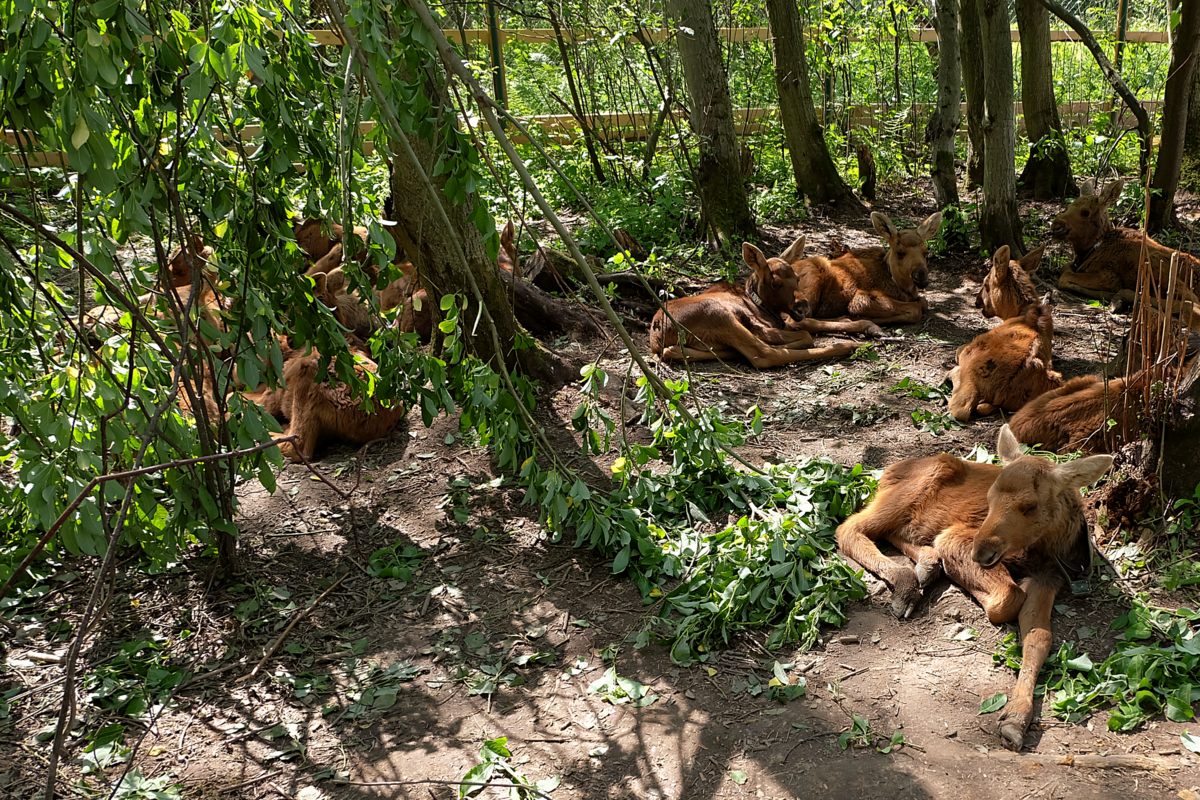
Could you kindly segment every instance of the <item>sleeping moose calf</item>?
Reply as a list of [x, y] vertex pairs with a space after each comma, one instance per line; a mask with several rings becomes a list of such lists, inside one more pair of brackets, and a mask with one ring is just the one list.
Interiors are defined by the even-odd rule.
[[[1006, 425], [1001, 429], [997, 449], [1004, 467], [965, 461], [945, 454], [901, 461], [888, 467], [880, 478], [877, 496], [865, 509], [850, 517], [836, 531], [841, 552], [885, 581], [893, 591], [892, 610], [899, 618], [911, 615], [924, 589], [938, 576], [940, 569], [977, 599], [994, 625], [1019, 620], [1023, 653], [1017, 684], [1000, 718], [999, 731], [1006, 746], [1019, 751], [1033, 715], [1033, 694], [1039, 670], [1051, 650], [1051, 611], [1067, 570], [1085, 571], [1090, 561], [1090, 541], [1079, 489], [1099, 479], [1112, 466], [1112, 456], [1099, 455], [1059, 464], [1037, 456], [1022, 455], [1016, 439]], [[916, 568], [887, 558], [879, 549], [878, 541], [885, 539], [914, 561]]]

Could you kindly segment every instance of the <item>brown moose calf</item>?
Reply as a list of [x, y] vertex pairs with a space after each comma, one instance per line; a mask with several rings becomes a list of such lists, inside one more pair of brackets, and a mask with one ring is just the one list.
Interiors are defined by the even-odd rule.
[[[994, 625], [1019, 620], [1023, 651], [1018, 680], [998, 723], [1006, 747], [1019, 750], [1033, 715], [1033, 694], [1038, 673], [1050, 650], [1052, 639], [1050, 621], [1055, 597], [1064, 580], [1064, 569], [1085, 570], [1090, 561], [1090, 542], [1079, 489], [1097, 480], [1112, 466], [1112, 456], [1100, 455], [1060, 464], [1036, 456], [1022, 455], [1016, 438], [1006, 425], [1001, 429], [997, 448], [1004, 467], [966, 461], [947, 455], [904, 460], [888, 467], [880, 478], [877, 496], [864, 510], [848, 518], [836, 531], [841, 552], [884, 580], [893, 590], [892, 610], [898, 617], [910, 616], [922, 592], [938, 575], [939, 559], [948, 577], [975, 596]], [[879, 550], [878, 541], [886, 539], [916, 563], [916, 568], [889, 559]]]
[[[650, 327], [650, 347], [654, 353], [665, 360], [698, 360], [731, 359], [741, 355], [758, 368], [768, 368], [798, 361], [851, 354], [857, 346], [847, 342], [814, 349], [812, 335], [800, 327], [808, 315], [809, 303], [798, 290], [798, 280], [791, 264], [801, 259], [806, 241], [802, 235], [780, 257], [769, 259], [756, 247], [748, 243], [743, 244], [743, 259], [753, 272], [753, 293], [722, 281], [698, 295], [671, 300], [655, 314]], [[827, 323], [836, 327], [842, 323]]]
[[[1064, 270], [1058, 284], [1059, 288], [1105, 302], [1116, 299], [1132, 304], [1138, 285], [1138, 267], [1143, 245], [1143, 233], [1137, 230], [1114, 227], [1108, 210], [1120, 197], [1124, 183], [1122, 178], [1109, 183], [1098, 195], [1093, 180], [1086, 181], [1080, 188], [1080, 195], [1051, 225], [1051, 235], [1070, 244], [1076, 257], [1070, 268]], [[1146, 254], [1156, 282], [1164, 296], [1167, 292], [1169, 264], [1174, 250], [1146, 237]], [[1181, 281], [1177, 287], [1172, 313], [1186, 315], [1186, 306], [1200, 303], [1193, 291]], [[1200, 271], [1200, 260], [1186, 253], [1180, 253], [1184, 273]], [[1200, 312], [1191, 323], [1193, 327], [1200, 323]]]
[[[306, 354], [291, 350], [285, 363], [283, 376], [286, 388], [267, 389], [245, 394], [246, 398], [263, 406], [265, 410], [286, 424], [281, 434], [272, 434], [277, 437], [296, 435], [296, 440], [280, 444], [280, 452], [291, 461], [311, 460], [319, 444], [330, 441], [344, 441], [356, 444], [363, 444], [388, 435], [405, 415], [406, 409], [401, 406], [386, 407], [377, 397], [369, 400], [370, 410], [364, 410], [361, 398], [355, 397], [349, 386], [333, 379], [331, 363], [329, 381], [317, 382], [320, 354], [313, 350]], [[355, 359], [354, 369], [361, 378], [378, 370], [365, 352], [352, 346], [349, 351]]]
[[828, 319], [847, 316], [868, 319], [881, 324], [918, 322], [929, 305], [919, 292], [928, 285], [927, 257], [928, 249], [926, 242], [936, 236], [942, 220], [941, 212], [931, 215], [915, 229], [899, 230], [887, 216], [879, 212], [872, 212], [871, 219], [876, 232], [886, 241], [888, 246], [852, 250], [835, 258], [813, 257], [794, 264], [799, 280], [799, 292], [811, 302], [813, 318]]
[[1016, 411], [1036, 396], [1062, 385], [1061, 374], [1051, 370], [1053, 328], [1052, 307], [1037, 300], [1030, 275], [1039, 265], [1044, 248], [1038, 248], [1019, 262], [1010, 259], [1010, 249], [1006, 244], [996, 251], [977, 304], [983, 307], [986, 315], [1004, 314], [1008, 316], [1003, 323], [958, 348], [956, 355], [957, 366], [947, 375], [954, 388], [949, 403], [950, 414], [964, 423], [974, 412], [986, 417], [997, 410]]
[[[1124, 429], [1130, 424], [1135, 424], [1140, 405], [1136, 397], [1128, 395], [1126, 378], [1105, 379], [1097, 374], [1070, 379], [1064, 384], [1033, 399], [1011, 418], [1009, 426], [1019, 441], [1058, 453], [1080, 451], [1088, 453], [1106, 452], [1110, 450], [1110, 439], [1107, 435], [1110, 420], [1116, 420]], [[1136, 385], [1143, 372], [1133, 377]]]

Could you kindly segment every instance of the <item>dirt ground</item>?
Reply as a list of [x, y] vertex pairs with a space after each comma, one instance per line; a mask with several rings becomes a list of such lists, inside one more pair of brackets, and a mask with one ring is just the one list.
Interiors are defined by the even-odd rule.
[[[343, 447], [326, 450], [319, 468], [344, 490], [360, 483], [352, 507], [298, 465], [283, 469], [275, 495], [252, 483], [242, 488], [241, 537], [246, 580], [233, 586], [215, 584], [203, 559], [187, 561], [147, 585], [143, 575], [123, 575], [117, 601], [84, 662], [95, 665], [143, 628], [171, 637], [177, 658], [200, 677], [176, 691], [173, 704], [128, 730], [127, 745], [143, 737], [132, 761], [148, 779], [168, 775], [192, 798], [452, 798], [486, 740], [506, 736], [515, 769], [532, 779], [562, 778], [551, 797], [564, 798], [1066, 798], [1195, 798], [1200, 789], [1196, 756], [1180, 749], [1181, 726], [1159, 717], [1130, 734], [1109, 733], [1102, 710], [1073, 725], [1042, 716], [1019, 757], [1003, 750], [991, 716], [978, 714], [981, 699], [1012, 689], [1015, 673], [993, 663], [992, 651], [1013, 626], [991, 626], [977, 604], [944, 578], [909, 621], [890, 615], [886, 587], [868, 577], [871, 596], [853, 606], [845, 628], [827, 631], [810, 652], [768, 652], [753, 636], [691, 668], [674, 666], [663, 647], [626, 644], [648, 611], [634, 587], [593, 554], [547, 540], [536, 509], [521, 505], [522, 490], [499, 476], [486, 452], [457, 443], [458, 419], [440, 419], [428, 430], [415, 414], [390, 437], [360, 453]], [[889, 332], [876, 360], [814, 362], [758, 373], [744, 364], [695, 365], [695, 392], [743, 411], [757, 404], [768, 416], [766, 431], [742, 453], [748, 460], [782, 462], [817, 456], [879, 468], [906, 457], [944, 452], [966, 456], [977, 443], [993, 449], [1000, 419], [985, 420], [936, 436], [913, 425], [913, 409], [944, 411], [938, 404], [888, 391], [905, 377], [937, 387], [952, 363], [955, 349], [992, 325], [972, 305], [985, 266], [981, 258], [951, 256], [931, 258], [930, 312], [920, 324]], [[38, 689], [0, 726], [0, 797], [29, 798], [39, 794], [48, 745], [34, 737], [58, 712], [55, 658], [66, 646], [47, 626], [32, 626], [8, 645], [6, 684]], [[1068, 376], [1088, 373], [1115, 353], [1122, 321], [1073, 297], [1058, 296], [1054, 366]], [[1098, 630], [1079, 645], [1099, 661], [1110, 651], [1109, 623], [1125, 609], [1118, 584], [1105, 574], [1089, 598], [1061, 598], [1054, 619], [1055, 647], [1086, 629]], [[834, 236], [854, 247], [877, 240], [863, 219], [810, 219], [800, 228], [768, 228], [770, 256], [801, 231], [809, 235], [808, 253], [826, 253]], [[611, 705], [586, 691], [611, 663], [659, 697], [648, 706]], [[398, 543], [422, 558], [410, 583], [372, 577], [365, 568], [372, 551]], [[782, 706], [754, 692], [778, 660], [807, 682], [807, 696]], [[1055, 763], [1086, 754], [1138, 754], [1158, 759], [1158, 771], [1077, 767]], [[578, 393], [571, 387], [541, 401], [537, 415], [565, 443]], [[501, 661], [524, 682], [481, 696], [456, 675]], [[895, 195], [875, 207], [912, 222], [930, 212], [924, 197]], [[840, 748], [838, 738], [854, 715], [868, 719], [875, 746]], [[256, 675], [250, 673], [299, 608], [322, 598]], [[1048, 288], [1067, 258], [1055, 245], [1039, 273]], [[613, 346], [600, 359], [611, 375], [624, 374], [628, 359]], [[601, 351], [602, 342], [560, 348], [580, 361]], [[513, 666], [516, 656], [549, 651], [554, 661]], [[89, 726], [113, 722], [96, 708], [80, 704]], [[82, 580], [64, 590], [68, 608], [82, 597]], [[898, 730], [905, 746], [880, 753]], [[62, 774], [79, 781], [80, 766], [69, 762]], [[264, 613], [238, 612], [252, 598]], [[102, 791], [106, 780], [93, 774], [85, 780]], [[375, 699], [360, 694], [374, 680]], [[955, 639], [968, 627], [979, 637]]]

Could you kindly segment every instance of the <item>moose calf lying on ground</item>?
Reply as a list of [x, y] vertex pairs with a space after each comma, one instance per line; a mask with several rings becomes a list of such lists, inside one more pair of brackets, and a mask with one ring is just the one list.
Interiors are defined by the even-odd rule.
[[[308, 352], [289, 351], [285, 347], [284, 385], [276, 389], [261, 388], [255, 392], [245, 394], [247, 399], [257, 403], [283, 423], [283, 431], [275, 437], [295, 435], [297, 439], [280, 444], [280, 452], [291, 461], [311, 460], [318, 445], [332, 440], [363, 444], [388, 435], [406, 414], [406, 409], [400, 406], [386, 407], [376, 397], [370, 400], [371, 410], [363, 410], [361, 399], [352, 394], [350, 387], [332, 377], [334, 366], [330, 364], [330, 381], [317, 382], [320, 356], [314, 349]], [[355, 359], [354, 368], [359, 377], [366, 377], [366, 372], [377, 372], [377, 366], [363, 349], [352, 344], [349, 353]]]
[[918, 322], [929, 305], [919, 292], [928, 285], [927, 257], [928, 249], [926, 242], [936, 236], [942, 220], [941, 212], [931, 215], [915, 229], [899, 230], [887, 216], [873, 211], [871, 218], [875, 230], [887, 243], [887, 247], [855, 249], [833, 258], [815, 257], [799, 261], [794, 267], [799, 279], [799, 291], [811, 304], [813, 318], [829, 319], [847, 316], [868, 319], [881, 324]]
[[[778, 258], [767, 259], [760, 249], [748, 243], [743, 244], [743, 258], [754, 274], [752, 281], [756, 291], [752, 292], [721, 281], [699, 295], [671, 300], [656, 312], [650, 326], [650, 347], [655, 354], [666, 360], [698, 360], [731, 359], [741, 355], [760, 369], [806, 360], [851, 354], [857, 346], [847, 342], [814, 349], [811, 333], [800, 328], [809, 313], [809, 302], [798, 290], [798, 279], [792, 265], [802, 257], [806, 241], [802, 235]], [[859, 327], [857, 323], [835, 323], [827, 323], [841, 330]]]
[[[1051, 235], [1070, 244], [1076, 256], [1074, 263], [1062, 273], [1058, 285], [1061, 289], [1108, 302], [1116, 299], [1132, 305], [1137, 287], [1143, 233], [1137, 230], [1115, 227], [1107, 210], [1120, 198], [1124, 183], [1123, 178], [1110, 182], [1098, 195], [1094, 181], [1088, 180], [1080, 188], [1080, 195], [1051, 225]], [[1170, 259], [1176, 251], [1146, 237], [1146, 253], [1161, 294], [1166, 297]], [[1200, 298], [1181, 280], [1177, 287], [1172, 313], [1186, 315], [1186, 304], [1200, 304]], [[1200, 271], [1200, 260], [1181, 252], [1181, 275]], [[1200, 309], [1196, 309], [1192, 327], [1200, 326]]]
[[[885, 581], [893, 590], [892, 611], [899, 617], [910, 616], [922, 592], [939, 574], [939, 561], [948, 576], [978, 599], [991, 622], [998, 624], [1019, 619], [1023, 653], [1018, 679], [998, 723], [1005, 745], [1019, 751], [1032, 718], [1036, 677], [1052, 646], [1051, 612], [1066, 570], [1085, 571], [1090, 563], [1090, 540], [1079, 489], [1099, 479], [1112, 465], [1112, 456], [1099, 455], [1060, 464], [1035, 456], [1024, 455], [1008, 425], [1001, 429], [997, 449], [1004, 467], [967, 461], [946, 454], [897, 462], [883, 472], [874, 501], [840, 525], [836, 534], [841, 552]], [[877, 544], [885, 539], [914, 561], [917, 569], [884, 556]]]
[[1044, 247], [1033, 251], [1018, 262], [1010, 259], [1010, 249], [1006, 244], [997, 250], [977, 302], [984, 310], [985, 316], [1005, 316], [1004, 322], [957, 349], [957, 365], [947, 376], [954, 386], [948, 410], [959, 421], [967, 421], [974, 412], [986, 417], [999, 409], [1016, 412], [1034, 397], [1062, 385], [1062, 374], [1050, 370], [1053, 332], [1052, 308], [1037, 299], [1030, 275], [1040, 264]]
[[[1123, 377], [1106, 379], [1098, 374], [1070, 379], [1064, 384], [1033, 399], [1010, 419], [1009, 426], [1018, 441], [1057, 453], [1080, 451], [1087, 453], [1101, 453], [1111, 450], [1111, 439], [1107, 435], [1110, 420], [1116, 420], [1124, 430], [1136, 421], [1139, 404], [1134, 396], [1127, 396], [1128, 381]], [[1139, 384], [1138, 375], [1133, 382]]]

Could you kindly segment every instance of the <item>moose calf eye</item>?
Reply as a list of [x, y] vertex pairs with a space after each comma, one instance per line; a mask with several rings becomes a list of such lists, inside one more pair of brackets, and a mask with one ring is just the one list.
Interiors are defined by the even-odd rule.
[[1031, 504], [1025, 504], [1020, 507], [1020, 512], [1027, 515], [1033, 513], [1037, 508], [1036, 504], [1029, 503]]
[[1085, 218], [1089, 216], [1090, 214], [1089, 210], [1085, 210], [1081, 212], [1081, 216], [1085, 217]]

